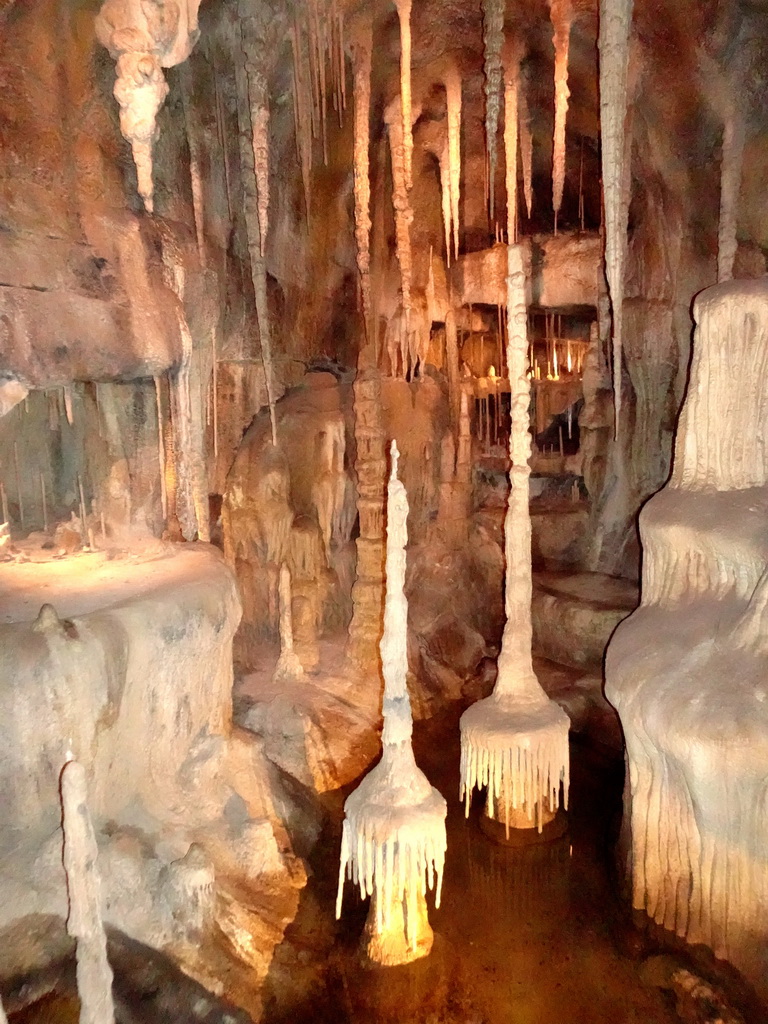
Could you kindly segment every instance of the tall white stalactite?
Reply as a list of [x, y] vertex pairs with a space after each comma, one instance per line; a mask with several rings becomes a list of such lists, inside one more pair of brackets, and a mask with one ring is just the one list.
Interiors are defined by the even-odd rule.
[[629, 39], [633, 6], [632, 0], [600, 0], [599, 21], [601, 145], [605, 219], [605, 267], [612, 307], [613, 329], [613, 374], [615, 421], [615, 433], [619, 431], [621, 403], [622, 335], [624, 280], [627, 239], [628, 205], [628, 190], [625, 186], [626, 167], [625, 124], [628, 88]]
[[453, 232], [454, 256], [458, 259], [459, 251], [459, 221], [460, 199], [461, 157], [461, 131], [462, 85], [460, 73], [455, 66], [450, 65], [445, 74], [444, 81], [446, 92], [448, 131], [448, 158], [450, 189], [452, 232]]
[[549, 0], [551, 21], [554, 29], [553, 41], [555, 52], [555, 109], [553, 151], [553, 206], [556, 230], [559, 211], [562, 203], [565, 174], [566, 127], [569, 94], [568, 79], [569, 41], [572, 19], [572, 11], [571, 0]]
[[410, 21], [412, 0], [395, 0], [400, 26], [401, 49], [400, 68], [401, 108], [401, 121], [402, 127], [404, 168], [406, 189], [410, 191], [412, 184], [412, 155], [413, 147], [412, 124], [411, 71], [411, 36]]
[[370, 233], [371, 232], [369, 154], [372, 49], [372, 18], [365, 17], [352, 41], [354, 104], [354, 171], [355, 233], [357, 248], [357, 262], [360, 278], [360, 291], [366, 332], [370, 333], [372, 309], [370, 273]]
[[424, 897], [427, 888], [435, 889], [435, 903], [439, 907], [446, 842], [446, 802], [416, 765], [412, 747], [412, 717], [407, 685], [407, 600], [404, 593], [406, 558], [408, 504], [405, 489], [397, 476], [398, 450], [394, 440], [391, 446], [392, 467], [388, 485], [387, 509], [386, 588], [383, 634], [380, 647], [384, 680], [382, 758], [345, 802], [336, 914], [340, 917], [345, 875], [360, 887], [361, 897], [374, 896], [368, 925], [373, 937], [368, 953], [381, 962], [402, 963], [426, 954], [431, 946], [431, 930], [427, 921]]
[[395, 216], [396, 250], [401, 279], [402, 304], [405, 321], [406, 334], [410, 326], [412, 258], [410, 235], [410, 225], [413, 219], [413, 212], [409, 200], [405, 166], [405, 151], [403, 138], [400, 100], [398, 96], [389, 106], [384, 115], [389, 137], [393, 183], [393, 203]]
[[503, 50], [505, 113], [504, 141], [505, 151], [505, 170], [507, 209], [507, 243], [514, 244], [517, 240], [517, 189], [518, 125], [519, 112], [518, 107], [521, 49], [519, 44], [506, 41]]
[[492, 695], [469, 708], [461, 718], [462, 743], [460, 797], [465, 800], [467, 813], [473, 788], [489, 787], [489, 813], [504, 821], [508, 833], [511, 811], [522, 811], [541, 830], [545, 816], [559, 806], [561, 785], [567, 807], [569, 757], [568, 742], [569, 720], [564, 711], [547, 697], [534, 674], [531, 652], [532, 634], [531, 608], [532, 586], [531, 542], [529, 490], [531, 439], [529, 430], [530, 386], [528, 375], [527, 313], [522, 251], [519, 246], [508, 246], [508, 328], [507, 359], [511, 391], [510, 490], [505, 525], [505, 625], [499, 658], [497, 681]]
[[528, 101], [528, 76], [524, 71], [519, 77], [518, 105], [519, 113], [519, 128], [524, 194], [525, 198], [527, 215], [531, 218], [533, 193], [532, 188], [532, 151], [533, 143], [530, 111]]
[[63, 856], [69, 898], [68, 933], [76, 939], [77, 985], [81, 1006], [79, 1024], [114, 1024], [114, 1007], [112, 993], [112, 971], [107, 958], [107, 942], [101, 915], [100, 881], [96, 865], [98, 849], [87, 805], [86, 769], [78, 762], [70, 759], [65, 765], [61, 777], [61, 789], [63, 812], [64, 852]]
[[724, 122], [721, 167], [720, 211], [718, 237], [718, 282], [730, 280], [733, 276], [733, 268], [737, 247], [737, 230], [739, 198], [741, 184], [745, 131], [744, 117], [739, 107], [739, 98], [735, 95], [731, 95]]
[[486, 141], [489, 164], [489, 207], [491, 220], [494, 215], [495, 183], [497, 159], [497, 135], [501, 100], [502, 68], [501, 54], [504, 38], [503, 34], [505, 5], [503, 0], [483, 0], [483, 32], [485, 52], [486, 133]]

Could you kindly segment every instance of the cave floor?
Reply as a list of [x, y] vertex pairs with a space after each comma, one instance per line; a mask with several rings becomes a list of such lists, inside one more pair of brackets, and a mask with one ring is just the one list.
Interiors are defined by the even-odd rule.
[[[417, 761], [448, 800], [448, 850], [441, 908], [429, 912], [436, 938], [431, 956], [410, 966], [387, 968], [362, 968], [357, 948], [367, 909], [348, 882], [341, 921], [329, 948], [329, 921], [333, 918], [339, 844], [338, 820], [328, 829], [313, 858], [314, 873], [303, 895], [301, 910], [273, 960], [267, 1000], [268, 1022], [405, 1022], [487, 1024], [656, 1024], [680, 1024], [666, 994], [643, 983], [638, 970], [637, 939], [625, 906], [617, 897], [611, 861], [620, 808], [623, 768], [620, 758], [584, 745], [572, 745], [572, 782], [568, 832], [558, 841], [518, 848], [497, 846], [479, 830], [480, 799], [466, 821], [457, 798], [459, 754], [458, 709], [414, 726]], [[300, 1002], [294, 1002], [297, 987], [305, 992]]]

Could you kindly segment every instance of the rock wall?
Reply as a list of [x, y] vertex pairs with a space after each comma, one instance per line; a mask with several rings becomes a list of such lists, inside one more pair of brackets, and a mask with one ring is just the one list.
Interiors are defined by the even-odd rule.
[[641, 607], [617, 628], [606, 656], [606, 694], [619, 712], [625, 735], [629, 773], [626, 809], [634, 906], [693, 943], [703, 942], [741, 969], [765, 994], [768, 974], [768, 848], [765, 816], [768, 757], [768, 713], [766, 709], [764, 623], [768, 558], [764, 535], [768, 508], [768, 464], [762, 438], [768, 425], [768, 406], [762, 384], [768, 365], [768, 281], [721, 284], [700, 293], [695, 305], [696, 330], [690, 379], [676, 437], [674, 466], [669, 484], [645, 505], [640, 520], [643, 562]]

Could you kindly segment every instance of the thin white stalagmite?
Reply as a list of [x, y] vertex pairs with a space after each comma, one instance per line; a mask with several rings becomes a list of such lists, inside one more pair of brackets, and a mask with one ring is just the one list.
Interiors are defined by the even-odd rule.
[[739, 105], [739, 97], [731, 95], [724, 122], [721, 165], [721, 183], [718, 240], [718, 282], [730, 280], [733, 276], [733, 268], [737, 247], [737, 228], [739, 197], [741, 184], [745, 131], [744, 117]]
[[507, 243], [514, 244], [517, 240], [517, 170], [518, 148], [518, 112], [519, 74], [521, 54], [521, 46], [516, 42], [506, 41], [503, 50], [505, 113], [504, 141], [505, 151], [505, 166], [507, 213]]
[[412, 185], [412, 155], [413, 147], [412, 124], [411, 71], [411, 32], [410, 21], [412, 0], [394, 0], [398, 15], [400, 26], [401, 52], [400, 65], [401, 122], [402, 126], [404, 168], [406, 188], [409, 192]]
[[503, 35], [505, 0], [483, 0], [483, 30], [485, 54], [486, 136], [489, 176], [489, 207], [491, 222], [494, 216], [495, 183], [497, 160], [497, 136], [501, 99], [502, 69], [501, 52], [504, 39]]
[[161, 498], [161, 506], [164, 523], [168, 520], [168, 502], [166, 476], [165, 443], [160, 378], [155, 375], [154, 380], [157, 418], [158, 454]]
[[396, 241], [396, 252], [400, 270], [402, 301], [406, 333], [410, 328], [412, 259], [410, 235], [410, 225], [413, 219], [413, 212], [409, 200], [406, 176], [400, 100], [398, 96], [386, 109], [384, 119], [387, 126], [390, 146], [393, 183], [393, 202], [395, 217]]
[[273, 679], [277, 681], [287, 679], [296, 681], [304, 678], [304, 669], [294, 647], [292, 608], [292, 597], [291, 574], [287, 565], [283, 564], [280, 569], [278, 592], [279, 602], [279, 617], [280, 655], [273, 674]]
[[107, 958], [107, 944], [100, 908], [100, 880], [97, 867], [98, 849], [87, 804], [86, 776], [84, 767], [78, 761], [68, 760], [61, 774], [62, 818], [64, 838], [63, 858], [69, 899], [68, 933], [76, 939], [77, 985], [80, 1002], [80, 1024], [114, 1024], [114, 1007], [112, 993], [112, 971]]
[[435, 889], [435, 906], [439, 906], [446, 845], [445, 801], [416, 765], [412, 747], [412, 718], [407, 686], [407, 601], [404, 591], [406, 560], [408, 502], [404, 487], [397, 477], [398, 450], [393, 440], [387, 507], [386, 588], [383, 634], [380, 647], [384, 680], [382, 758], [345, 802], [336, 915], [340, 917], [345, 876], [360, 888], [361, 896], [373, 896], [368, 922], [368, 957], [378, 963], [406, 963], [430, 952], [432, 940], [424, 898], [427, 888]]
[[531, 216], [533, 195], [532, 186], [532, 153], [533, 141], [530, 111], [528, 101], [528, 72], [522, 72], [519, 78], [518, 106], [519, 112], [519, 129], [524, 193], [528, 218]]
[[558, 216], [562, 203], [565, 175], [566, 125], [569, 95], [568, 78], [569, 43], [572, 15], [571, 0], [549, 0], [551, 21], [554, 29], [553, 41], [555, 52], [555, 68], [554, 72], [555, 94], [555, 108], [553, 150], [553, 176], [552, 180], [554, 220], [556, 234]]
[[459, 221], [460, 199], [461, 157], [461, 130], [462, 86], [461, 77], [458, 69], [452, 63], [447, 70], [444, 79], [446, 93], [448, 132], [448, 153], [452, 225], [454, 248], [454, 257], [459, 258]]
[[510, 490], [505, 525], [505, 625], [499, 658], [497, 682], [492, 695], [469, 708], [460, 719], [462, 742], [460, 796], [468, 810], [473, 788], [489, 787], [488, 814], [504, 822], [508, 834], [512, 812], [516, 812], [541, 831], [546, 818], [552, 815], [559, 806], [561, 787], [566, 808], [568, 793], [568, 717], [543, 691], [534, 673], [531, 654], [532, 632], [531, 607], [532, 585], [531, 542], [529, 490], [531, 439], [529, 430], [530, 408], [530, 382], [527, 375], [527, 316], [522, 252], [519, 246], [508, 246], [507, 361], [511, 393], [510, 466]]
[[628, 88], [629, 40], [634, 0], [600, 0], [599, 21], [599, 45], [600, 61], [599, 74], [602, 168], [605, 216], [605, 267], [612, 308], [613, 330], [613, 376], [615, 419], [615, 434], [619, 431], [621, 404], [622, 334], [623, 312], [624, 272], [626, 256], [628, 212], [628, 191], [625, 187], [626, 168], [625, 125]]
[[360, 278], [360, 291], [366, 334], [371, 330], [370, 235], [371, 230], [369, 152], [372, 50], [372, 17], [366, 17], [362, 21], [352, 42], [354, 105], [354, 172], [355, 232], [357, 247], [357, 262]]

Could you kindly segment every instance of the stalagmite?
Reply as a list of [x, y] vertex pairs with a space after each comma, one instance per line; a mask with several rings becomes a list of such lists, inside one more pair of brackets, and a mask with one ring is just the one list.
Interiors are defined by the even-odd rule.
[[269, 409], [273, 446], [277, 443], [271, 335], [265, 254], [266, 239], [262, 230], [267, 224], [268, 192], [268, 143], [266, 135], [267, 84], [264, 66], [266, 59], [268, 11], [262, 11], [257, 17], [252, 7], [243, 5], [240, 22], [242, 61], [235, 61], [241, 173], [244, 197], [244, 209], [261, 351]]
[[621, 406], [622, 338], [624, 275], [626, 254], [629, 189], [625, 186], [625, 126], [630, 33], [633, 5], [632, 0], [600, 0], [599, 20], [601, 151], [605, 215], [605, 266], [612, 307], [613, 325], [613, 378], [616, 434], [619, 429]]
[[395, 214], [396, 250], [401, 280], [402, 303], [406, 334], [410, 325], [412, 257], [410, 235], [410, 225], [413, 219], [413, 212], [409, 200], [406, 174], [400, 98], [396, 98], [386, 109], [384, 117], [388, 132], [390, 146], [393, 182], [393, 203]]
[[459, 221], [460, 199], [461, 157], [461, 130], [462, 84], [458, 69], [450, 64], [444, 78], [446, 93], [448, 129], [448, 161], [450, 188], [451, 215], [454, 249], [454, 257], [459, 258]]
[[291, 574], [287, 565], [283, 564], [280, 569], [278, 597], [279, 601], [279, 617], [280, 655], [273, 674], [274, 681], [289, 680], [299, 680], [304, 678], [305, 673], [301, 662], [294, 648]]
[[517, 245], [508, 247], [508, 329], [507, 360], [511, 391], [510, 490], [505, 526], [505, 601], [506, 621], [498, 663], [498, 679], [492, 695], [469, 708], [461, 718], [461, 767], [460, 798], [465, 801], [467, 815], [473, 788], [488, 787], [488, 815], [504, 822], [507, 835], [511, 824], [541, 829], [559, 807], [561, 790], [567, 808], [569, 759], [568, 742], [569, 719], [563, 710], [546, 696], [533, 671], [531, 652], [532, 632], [531, 609], [532, 581], [529, 488], [531, 440], [529, 429], [530, 383], [527, 376], [527, 354], [525, 284], [521, 250]]
[[0, 997], [0, 1024], [8, 1024], [8, 1020], [3, 1006], [2, 1000]]
[[505, 150], [505, 168], [507, 211], [507, 243], [514, 244], [517, 240], [517, 167], [518, 145], [518, 116], [519, 73], [521, 54], [521, 46], [515, 42], [506, 41], [503, 50], [505, 113], [504, 142]]
[[357, 263], [360, 276], [360, 288], [363, 316], [367, 333], [371, 330], [370, 235], [371, 226], [370, 209], [369, 141], [370, 121], [372, 42], [372, 21], [370, 17], [363, 20], [352, 42], [354, 101], [354, 186], [355, 208], [355, 234], [357, 246]]
[[411, 0], [394, 0], [398, 15], [400, 26], [401, 49], [400, 66], [400, 95], [401, 105], [400, 110], [403, 145], [403, 158], [405, 181], [405, 187], [409, 192], [412, 186], [412, 156], [413, 146], [412, 123], [411, 74], [411, 32], [410, 28]]
[[483, 32], [485, 52], [486, 135], [486, 141], [489, 164], [489, 207], [491, 222], [494, 216], [494, 206], [497, 157], [497, 134], [501, 99], [502, 67], [501, 54], [504, 38], [503, 33], [505, 0], [483, 0]]
[[549, 0], [551, 21], [554, 29], [553, 41], [555, 52], [555, 109], [553, 151], [553, 205], [556, 233], [558, 215], [562, 203], [565, 173], [566, 123], [569, 96], [568, 77], [569, 42], [572, 17], [571, 0]]
[[730, 280], [733, 276], [733, 267], [737, 246], [737, 229], [739, 194], [740, 194], [745, 133], [744, 115], [739, 105], [739, 97], [732, 94], [724, 123], [721, 164], [721, 178], [720, 211], [718, 237], [718, 282]]
[[61, 790], [63, 810], [64, 851], [63, 858], [69, 898], [68, 933], [76, 939], [77, 985], [80, 1002], [80, 1024], [114, 1024], [114, 1007], [112, 993], [112, 972], [107, 957], [107, 941], [101, 916], [100, 881], [96, 865], [98, 850], [93, 828], [87, 806], [86, 775], [84, 767], [78, 761], [70, 760], [65, 764], [61, 777]]
[[532, 150], [533, 144], [530, 109], [528, 103], [528, 76], [525, 72], [520, 75], [519, 82], [518, 102], [519, 114], [519, 129], [523, 183], [527, 214], [530, 219], [532, 208]]
[[156, 0], [151, 6], [139, 0], [105, 0], [95, 22], [96, 35], [117, 63], [114, 95], [120, 107], [120, 125], [122, 134], [131, 145], [138, 178], [138, 190], [149, 213], [153, 212], [153, 179], [152, 148], [157, 135], [157, 115], [169, 91], [162, 69], [176, 66], [188, 58], [199, 36], [197, 19], [200, 0]]
[[407, 602], [404, 592], [406, 557], [408, 503], [404, 487], [397, 477], [398, 450], [394, 440], [391, 447], [392, 464], [387, 499], [386, 592], [383, 633], [380, 648], [384, 679], [382, 759], [345, 802], [336, 914], [340, 917], [345, 876], [360, 887], [361, 897], [373, 896], [367, 928], [367, 957], [380, 964], [404, 964], [430, 953], [432, 941], [425, 900], [427, 888], [435, 889], [435, 904], [439, 906], [446, 845], [446, 802], [416, 765], [412, 747], [412, 718], [407, 686]]

